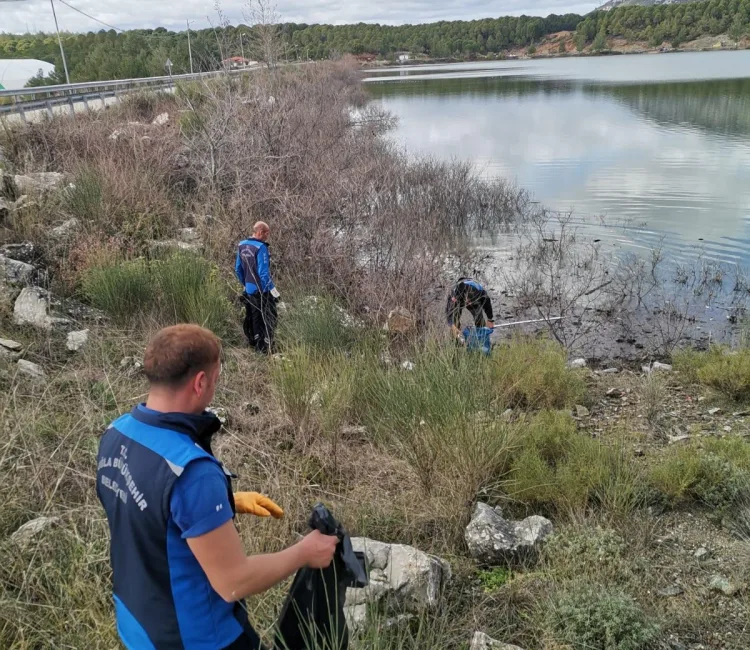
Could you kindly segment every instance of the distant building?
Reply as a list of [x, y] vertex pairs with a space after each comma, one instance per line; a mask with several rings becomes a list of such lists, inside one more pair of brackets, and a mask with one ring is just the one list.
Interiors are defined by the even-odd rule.
[[0, 89], [15, 90], [24, 88], [28, 81], [35, 76], [41, 71], [46, 76], [55, 69], [54, 65], [44, 61], [31, 59], [0, 59]]
[[230, 57], [222, 61], [223, 67], [227, 69], [240, 69], [252, 66], [257, 65], [257, 61], [249, 60], [239, 56]]

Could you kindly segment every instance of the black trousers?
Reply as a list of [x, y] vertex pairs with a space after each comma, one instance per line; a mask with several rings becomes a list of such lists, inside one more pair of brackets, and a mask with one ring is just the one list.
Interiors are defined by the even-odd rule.
[[250, 344], [257, 352], [270, 353], [273, 349], [273, 343], [277, 317], [276, 299], [269, 293], [258, 293], [250, 295], [243, 293], [243, 301], [246, 311], [243, 323], [243, 330]]
[[474, 320], [475, 327], [480, 328], [486, 326], [485, 311], [485, 302], [490, 299], [487, 297], [479, 300], [478, 302], [468, 305], [467, 308], [470, 312]]

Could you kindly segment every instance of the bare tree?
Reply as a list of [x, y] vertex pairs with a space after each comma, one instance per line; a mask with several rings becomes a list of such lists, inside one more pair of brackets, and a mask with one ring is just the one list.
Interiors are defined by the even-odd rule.
[[252, 27], [249, 36], [249, 51], [253, 57], [264, 62], [269, 69], [275, 69], [284, 52], [284, 43], [280, 23], [280, 17], [274, 0], [248, 0], [243, 13], [245, 19]]

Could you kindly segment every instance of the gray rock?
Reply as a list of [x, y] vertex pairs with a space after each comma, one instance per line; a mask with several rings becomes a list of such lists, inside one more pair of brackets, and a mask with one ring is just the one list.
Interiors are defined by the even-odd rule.
[[17, 352], [8, 349], [0, 345], [0, 359], [3, 359], [11, 361], [15, 361], [19, 359], [21, 355]]
[[589, 409], [582, 405], [576, 405], [575, 408], [577, 417], [581, 418], [590, 416], [590, 412]]
[[7, 200], [0, 195], [0, 220], [4, 219], [10, 212], [13, 202]]
[[63, 174], [56, 172], [39, 172], [37, 173], [31, 173], [24, 175], [16, 175], [14, 178], [15, 184], [21, 194], [41, 193], [55, 189], [61, 185], [63, 181]]
[[45, 379], [46, 375], [42, 367], [27, 360], [21, 359], [17, 361], [18, 372], [36, 380], [40, 380]]
[[721, 408], [717, 407], [713, 408], [712, 408], [707, 411], [708, 414], [713, 416], [719, 414], [722, 410]]
[[658, 596], [665, 597], [675, 597], [680, 595], [684, 593], [683, 588], [679, 585], [675, 584], [667, 587], [656, 592]]
[[600, 374], [604, 375], [608, 375], [615, 374], [619, 373], [619, 369], [615, 367], [611, 367], [600, 371]]
[[57, 227], [51, 229], [50, 234], [57, 238], [66, 238], [70, 236], [79, 229], [80, 224], [79, 220], [75, 218], [72, 218], [65, 221]]
[[384, 605], [387, 613], [388, 607], [392, 607], [396, 615], [406, 612], [417, 612], [425, 608], [436, 608], [444, 586], [451, 577], [450, 565], [441, 559], [405, 545], [392, 545], [365, 538], [352, 538], [352, 545], [355, 551], [364, 553], [369, 567], [370, 583], [363, 589], [347, 589], [345, 611], [348, 621], [355, 627], [362, 625], [366, 617], [367, 607], [378, 604]]
[[475, 632], [471, 641], [469, 650], [522, 650], [520, 647], [495, 640], [482, 632], [478, 631]]
[[417, 324], [416, 319], [407, 309], [399, 307], [391, 311], [388, 315], [385, 327], [386, 331], [396, 334], [407, 335], [416, 331]]
[[68, 324], [69, 320], [49, 315], [49, 307], [50, 295], [44, 290], [38, 287], [26, 287], [21, 292], [17, 298], [14, 305], [14, 320], [17, 325], [30, 325], [42, 329], [49, 330], [56, 326]]
[[50, 517], [42, 516], [27, 522], [18, 528], [11, 536], [11, 541], [24, 548], [39, 534], [48, 528], [59, 523], [60, 519], [57, 517]]
[[75, 352], [82, 350], [88, 342], [90, 332], [88, 328], [83, 330], [69, 332], [67, 336], [66, 344], [67, 350]]
[[35, 273], [35, 267], [25, 262], [0, 255], [0, 278], [4, 278], [8, 282], [13, 284], [26, 285], [30, 284], [33, 280]]
[[504, 563], [510, 560], [519, 559], [537, 550], [539, 546], [554, 530], [552, 523], [546, 518], [535, 515], [520, 521], [512, 521], [504, 519], [499, 508], [493, 508], [486, 504], [479, 502], [476, 506], [470, 522], [465, 531], [465, 537], [471, 556], [484, 564], [492, 565]]
[[22, 261], [30, 264], [34, 262], [35, 251], [34, 246], [31, 242], [22, 242], [24, 243], [12, 244], [7, 244], [0, 247], [0, 255], [11, 258], [15, 260]]
[[695, 551], [694, 556], [696, 559], [701, 560], [708, 558], [710, 554], [710, 552], [707, 548], [703, 547], [700, 547]]
[[0, 338], [0, 347], [14, 352], [19, 352], [23, 348], [22, 344], [12, 340]]
[[569, 368], [583, 368], [587, 367], [587, 363], [586, 359], [582, 358], [578, 358], [573, 360], [572, 360], [568, 363]]
[[169, 121], [169, 113], [165, 112], [160, 114], [153, 120], [152, 124], [156, 126], [161, 126], [166, 125]]
[[192, 242], [198, 242], [200, 238], [197, 228], [191, 227], [186, 227], [179, 230], [179, 237], [180, 241], [191, 243]]
[[727, 596], [733, 596], [740, 591], [740, 587], [721, 575], [713, 575], [709, 584], [709, 588], [714, 591], [720, 592]]
[[659, 362], [654, 362], [651, 366], [651, 371], [655, 371], [670, 372], [672, 371], [673, 367], [672, 365]]

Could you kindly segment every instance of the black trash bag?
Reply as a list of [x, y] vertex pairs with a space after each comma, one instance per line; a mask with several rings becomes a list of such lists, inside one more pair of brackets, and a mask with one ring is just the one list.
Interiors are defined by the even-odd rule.
[[350, 536], [322, 503], [318, 503], [314, 508], [309, 521], [310, 528], [327, 535], [336, 535], [339, 539], [331, 566], [322, 570], [303, 568], [297, 572], [282, 610], [277, 627], [274, 647], [278, 650], [346, 650], [349, 645], [349, 635], [344, 613], [346, 589], [350, 587], [361, 588], [369, 584], [364, 555], [353, 551]]

